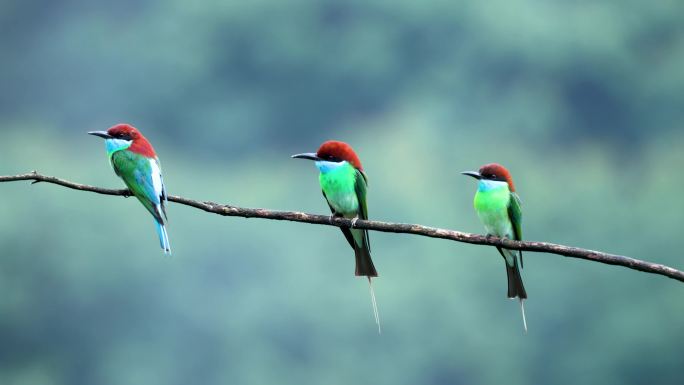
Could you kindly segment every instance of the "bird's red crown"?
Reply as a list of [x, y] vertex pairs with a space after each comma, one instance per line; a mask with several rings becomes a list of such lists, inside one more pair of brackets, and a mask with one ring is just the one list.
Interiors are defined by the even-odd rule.
[[363, 171], [361, 161], [352, 148], [346, 143], [339, 141], [334, 141], [330, 140], [323, 143], [317, 151], [317, 156], [322, 159], [335, 158], [347, 161], [348, 162], [357, 169]]
[[506, 181], [511, 192], [515, 192], [515, 188], [510, 172], [506, 168], [499, 164], [495, 163], [483, 165], [479, 170], [479, 172], [484, 178], [496, 180]]
[[153, 158], [157, 156], [154, 149], [147, 139], [134, 127], [128, 124], [118, 124], [111, 127], [106, 132], [114, 138], [120, 138], [133, 141], [131, 145], [127, 150], [148, 157]]

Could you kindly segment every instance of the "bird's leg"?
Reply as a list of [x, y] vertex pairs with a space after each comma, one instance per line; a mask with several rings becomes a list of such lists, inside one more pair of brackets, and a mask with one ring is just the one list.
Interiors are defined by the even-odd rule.
[[356, 225], [357, 220], [358, 222], [358, 216], [357, 216], [351, 219], [351, 226], [353, 229]]
[[331, 225], [332, 224], [334, 224], [334, 222], [335, 218], [342, 218], [343, 216], [342, 214], [333, 212], [329, 217]]

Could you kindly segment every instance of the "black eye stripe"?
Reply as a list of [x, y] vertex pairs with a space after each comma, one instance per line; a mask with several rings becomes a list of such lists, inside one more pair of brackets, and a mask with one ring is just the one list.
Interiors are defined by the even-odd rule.
[[328, 156], [323, 157], [324, 160], [332, 162], [338, 163], [343, 161], [343, 159], [339, 158], [336, 157], [331, 155], [326, 155]]
[[495, 174], [481, 174], [483, 175], [483, 179], [495, 181], [507, 182], [506, 178], [502, 176], [499, 176]]
[[112, 136], [118, 139], [125, 140], [129, 141], [132, 140], [131, 136], [129, 134], [125, 133], [118, 133]]

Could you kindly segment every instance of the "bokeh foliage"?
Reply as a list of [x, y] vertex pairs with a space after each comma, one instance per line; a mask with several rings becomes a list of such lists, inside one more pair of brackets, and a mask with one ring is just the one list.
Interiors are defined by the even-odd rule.
[[[123, 121], [135, 124], [152, 140], [160, 155], [170, 194], [247, 206], [326, 213], [312, 164], [288, 159], [290, 154], [312, 150], [330, 137], [351, 142], [359, 153], [370, 178], [369, 207], [373, 219], [419, 223], [476, 232], [482, 231], [471, 206], [475, 183], [457, 173], [495, 160], [511, 168], [524, 203], [524, 237], [620, 253], [683, 268], [680, 240], [684, 224], [681, 167], [684, 163], [684, 2], [672, 1], [348, 1], [41, 1], [0, 1], [0, 133], [0, 175], [34, 170], [108, 188], [122, 186], [108, 167], [101, 141], [84, 134]], [[353, 278], [353, 256], [337, 228], [214, 216], [173, 204], [169, 208], [172, 258], [162, 257], [150, 218], [136, 201], [71, 191], [54, 185], [0, 184], [0, 383], [5, 384], [382, 384], [677, 383], [681, 377], [684, 312], [682, 283], [620, 268], [549, 255], [527, 254], [523, 274], [530, 297], [526, 305], [530, 332], [524, 336], [517, 304], [505, 298], [505, 271], [496, 250], [412, 236], [371, 233], [374, 257], [381, 276], [375, 281], [384, 333], [376, 334], [365, 280]]]

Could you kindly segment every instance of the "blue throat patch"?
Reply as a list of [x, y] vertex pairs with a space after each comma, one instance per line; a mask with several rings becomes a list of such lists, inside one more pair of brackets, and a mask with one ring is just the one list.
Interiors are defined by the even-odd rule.
[[108, 154], [112, 154], [117, 151], [124, 150], [130, 147], [133, 141], [129, 141], [120, 139], [106, 139], [105, 142], [106, 149]]
[[497, 181], [481, 179], [478, 184], [478, 190], [481, 192], [486, 192], [502, 188], [508, 186], [507, 182], [503, 181]]
[[321, 173], [327, 173], [345, 165], [347, 163], [346, 161], [338, 162], [320, 161], [316, 161], [315, 163], [316, 167], [320, 170]]

